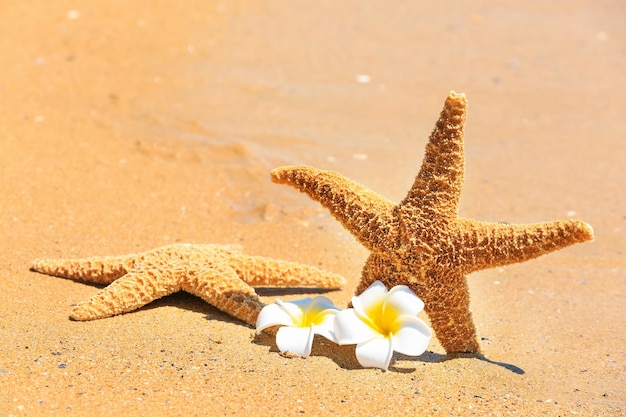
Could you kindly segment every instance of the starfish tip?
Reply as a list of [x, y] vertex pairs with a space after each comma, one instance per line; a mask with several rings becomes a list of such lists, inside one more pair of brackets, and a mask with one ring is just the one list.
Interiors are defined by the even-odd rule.
[[30, 270], [33, 271], [42, 272], [46, 270], [46, 266], [50, 263], [45, 259], [38, 258], [31, 262]]
[[69, 317], [72, 321], [88, 321], [93, 319], [96, 317], [92, 317], [83, 310], [78, 307], [72, 311], [72, 312]]
[[295, 167], [291, 166], [283, 166], [271, 170], [270, 174], [272, 182], [277, 183], [281, 182], [283, 178], [283, 174], [284, 174], [289, 170]]
[[453, 90], [451, 90], [447, 98], [447, 101], [453, 101], [461, 103], [466, 106], [467, 100], [466, 95], [463, 93], [458, 93]]
[[593, 241], [594, 239], [594, 231], [593, 227], [589, 224], [585, 222], [581, 222], [581, 229], [585, 238], [585, 240]]

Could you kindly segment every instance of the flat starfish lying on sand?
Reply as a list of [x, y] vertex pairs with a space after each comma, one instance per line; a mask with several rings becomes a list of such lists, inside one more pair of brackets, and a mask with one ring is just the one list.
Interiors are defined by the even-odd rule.
[[314, 267], [296, 263], [242, 254], [237, 245], [218, 245], [174, 244], [138, 254], [80, 259], [43, 259], [33, 261], [32, 269], [46, 274], [99, 284], [110, 284], [88, 300], [75, 306], [70, 318], [80, 321], [98, 319], [132, 311], [166, 295], [183, 290], [199, 297], [228, 314], [254, 326], [258, 315], [264, 306], [251, 286], [292, 287], [306, 287], [332, 289], [340, 288], [344, 283], [343, 277]]
[[460, 352], [479, 353], [480, 349], [469, 309], [469, 298], [466, 274], [483, 269], [525, 261], [570, 245], [593, 239], [593, 230], [590, 225], [578, 220], [569, 220], [523, 225], [489, 223], [458, 217], [458, 209], [464, 178], [464, 126], [467, 103], [464, 95], [451, 92], [427, 145], [422, 167], [410, 191], [401, 204], [395, 204], [363, 186], [332, 171], [324, 171], [305, 166], [288, 166], [275, 169], [271, 173], [273, 182], [291, 185], [325, 206], [371, 253], [363, 269], [361, 280], [356, 292], [360, 293], [376, 280], [382, 281], [388, 288], [403, 284], [409, 286], [425, 303], [425, 310], [438, 337], [447, 353]]

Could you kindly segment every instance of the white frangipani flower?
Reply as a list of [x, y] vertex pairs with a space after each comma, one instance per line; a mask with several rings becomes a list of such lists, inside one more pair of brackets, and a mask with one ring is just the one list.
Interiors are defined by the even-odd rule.
[[308, 298], [287, 302], [277, 299], [274, 304], [265, 306], [259, 314], [256, 324], [257, 334], [267, 328], [279, 325], [283, 326], [278, 331], [276, 335], [276, 343], [281, 353], [290, 352], [305, 357], [310, 354], [314, 335], [319, 334], [334, 342], [333, 325], [334, 319], [339, 310], [327, 297], [318, 296], [312, 299]]
[[381, 281], [376, 281], [360, 295], [352, 298], [352, 304], [353, 308], [341, 311], [336, 316], [334, 322], [334, 331], [335, 339], [340, 345], [351, 344], [356, 344], [356, 356], [360, 364], [364, 367], [374, 367], [387, 370], [394, 351], [411, 356], [419, 356], [426, 350], [433, 332], [417, 315], [424, 308], [424, 303], [406, 286], [395, 286], [389, 292]]

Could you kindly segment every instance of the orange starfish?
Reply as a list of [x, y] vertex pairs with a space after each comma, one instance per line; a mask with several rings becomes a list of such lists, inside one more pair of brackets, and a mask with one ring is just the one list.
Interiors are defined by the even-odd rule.
[[155, 249], [139, 254], [87, 258], [83, 259], [50, 259], [34, 260], [32, 270], [51, 275], [100, 284], [110, 284], [88, 300], [75, 306], [70, 318], [81, 321], [98, 319], [132, 311], [166, 295], [183, 290], [197, 296], [230, 315], [254, 326], [259, 312], [264, 306], [251, 286], [287, 287], [291, 286], [336, 289], [344, 285], [343, 277], [314, 267], [292, 262], [242, 254], [238, 245], [223, 245], [176, 244]]
[[388, 288], [403, 284], [409, 286], [425, 303], [425, 310], [438, 337], [447, 353], [460, 352], [479, 353], [480, 349], [469, 307], [469, 297], [466, 275], [475, 271], [525, 261], [573, 244], [593, 239], [593, 228], [580, 220], [567, 220], [521, 225], [483, 222], [458, 216], [458, 210], [464, 179], [464, 127], [467, 103], [464, 95], [451, 92], [426, 147], [425, 156], [421, 169], [405, 199], [397, 205], [367, 188], [333, 171], [324, 171], [305, 166], [288, 166], [275, 169], [271, 174], [273, 182], [292, 185], [326, 207], [371, 253], [364, 266], [361, 280], [356, 292], [360, 293], [376, 280], [382, 281]]

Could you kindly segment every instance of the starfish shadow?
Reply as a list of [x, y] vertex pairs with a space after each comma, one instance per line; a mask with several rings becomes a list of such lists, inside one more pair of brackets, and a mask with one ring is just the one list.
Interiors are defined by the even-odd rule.
[[260, 296], [266, 297], [275, 296], [295, 295], [314, 294], [323, 294], [331, 292], [338, 291], [335, 289], [313, 288], [295, 288], [273, 287], [262, 287], [260, 288], [255, 288], [256, 293]]
[[[524, 370], [516, 365], [504, 362], [494, 361], [488, 358], [484, 354], [468, 353], [461, 353], [441, 354], [429, 351], [419, 357], [421, 361], [431, 363], [440, 363], [451, 360], [468, 358], [466, 359], [476, 359], [495, 365], [500, 366], [516, 374], [521, 375], [525, 374]], [[398, 355], [409, 360], [412, 358], [411, 357], [403, 355]]]
[[246, 325], [242, 321], [232, 317], [198, 297], [184, 291], [180, 291], [163, 297], [153, 301], [134, 311], [150, 310], [168, 306], [203, 314], [207, 320], [218, 320], [233, 323]]

